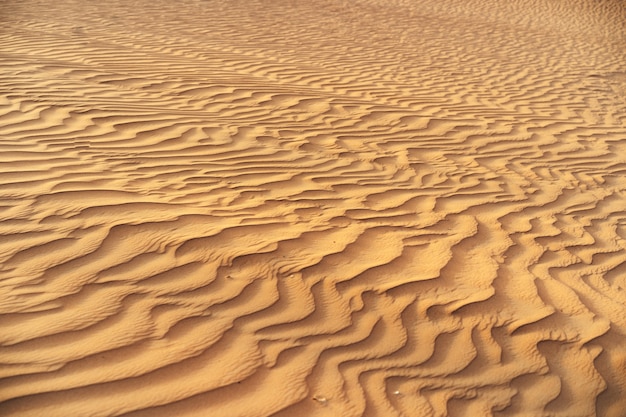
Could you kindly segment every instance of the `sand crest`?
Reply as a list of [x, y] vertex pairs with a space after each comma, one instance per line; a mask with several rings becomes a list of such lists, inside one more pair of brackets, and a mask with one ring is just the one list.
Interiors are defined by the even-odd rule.
[[458, 0], [164, 1], [27, 0], [0, 4], [0, 416], [115, 416], [479, 416], [622, 417], [626, 416], [626, 7], [620, 0]]

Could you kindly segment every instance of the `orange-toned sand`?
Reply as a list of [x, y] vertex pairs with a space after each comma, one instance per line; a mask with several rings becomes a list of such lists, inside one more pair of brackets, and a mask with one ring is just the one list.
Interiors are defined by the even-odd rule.
[[307, 416], [475, 416], [626, 417], [626, 10], [621, 0], [231, 0], [130, 0], [4, 0], [0, 4], [0, 413], [2, 417], [207, 416], [214, 417]]

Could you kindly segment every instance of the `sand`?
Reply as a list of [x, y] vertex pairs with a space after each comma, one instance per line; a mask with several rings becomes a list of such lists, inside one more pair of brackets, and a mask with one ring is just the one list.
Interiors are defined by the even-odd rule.
[[553, 417], [626, 416], [626, 9], [620, 0], [351, 0], [148, 1], [4, 0], [0, 6], [0, 416], [248, 416], [549, 416]]

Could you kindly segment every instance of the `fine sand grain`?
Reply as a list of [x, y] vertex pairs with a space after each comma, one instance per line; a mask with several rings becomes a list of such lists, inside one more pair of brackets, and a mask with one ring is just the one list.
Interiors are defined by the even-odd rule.
[[0, 415], [7, 417], [203, 416], [218, 417], [488, 416], [625, 417], [626, 409], [626, 10], [621, 0], [179, 0], [0, 0]]

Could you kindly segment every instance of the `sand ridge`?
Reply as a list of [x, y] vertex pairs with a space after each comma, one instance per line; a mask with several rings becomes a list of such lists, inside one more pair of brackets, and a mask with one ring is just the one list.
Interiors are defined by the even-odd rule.
[[384, 1], [116, 1], [0, 2], [0, 328], [0, 414], [8, 416], [564, 416], [623, 416], [626, 409], [626, 72], [626, 11], [620, 1]]

